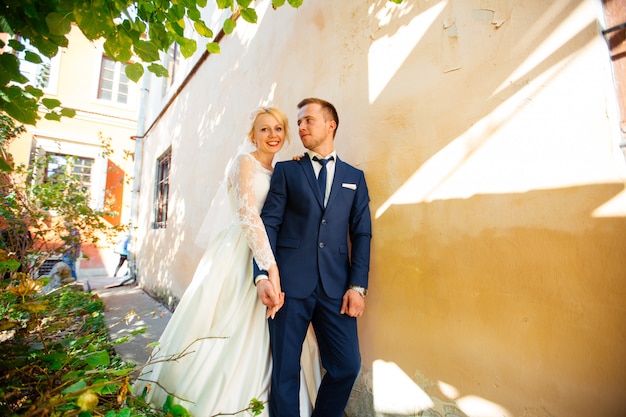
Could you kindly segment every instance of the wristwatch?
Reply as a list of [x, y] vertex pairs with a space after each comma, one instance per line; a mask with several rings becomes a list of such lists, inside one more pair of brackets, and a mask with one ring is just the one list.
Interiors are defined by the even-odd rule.
[[368, 292], [366, 288], [360, 286], [352, 285], [351, 285], [347, 288], [357, 292], [364, 298], [366, 297], [367, 293]]

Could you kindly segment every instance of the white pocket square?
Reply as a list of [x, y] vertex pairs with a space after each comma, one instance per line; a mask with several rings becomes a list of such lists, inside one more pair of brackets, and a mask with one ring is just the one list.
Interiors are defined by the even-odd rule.
[[356, 190], [356, 184], [348, 183], [342, 183], [342, 187], [345, 188], [351, 189], [352, 190]]

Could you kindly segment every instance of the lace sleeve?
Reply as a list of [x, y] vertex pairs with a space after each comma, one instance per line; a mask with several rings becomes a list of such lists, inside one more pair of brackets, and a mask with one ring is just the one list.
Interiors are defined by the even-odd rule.
[[255, 195], [255, 179], [256, 163], [253, 156], [249, 154], [241, 154], [234, 162], [229, 177], [229, 183], [233, 188], [236, 204], [236, 214], [246, 237], [249, 246], [258, 265], [262, 269], [267, 270], [275, 260], [264, 225], [261, 219]]

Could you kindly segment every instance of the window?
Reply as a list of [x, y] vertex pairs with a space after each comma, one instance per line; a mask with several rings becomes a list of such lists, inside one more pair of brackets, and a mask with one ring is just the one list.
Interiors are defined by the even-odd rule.
[[[57, 53], [53, 58], [50, 58], [38, 53], [36, 49], [32, 48], [27, 39], [18, 36], [16, 39], [26, 47], [23, 51], [14, 51], [20, 62], [20, 71], [29, 81], [26, 83], [41, 89], [46, 93], [55, 94], [57, 89], [61, 54]], [[34, 63], [26, 60], [26, 52], [37, 54], [41, 59], [42, 63]]]
[[97, 97], [99, 99], [121, 104], [129, 104], [129, 86], [130, 82], [125, 73], [125, 69], [128, 64], [113, 61], [112, 59], [104, 55], [102, 57], [100, 70], [100, 74]]
[[56, 153], [47, 153], [47, 162], [45, 172], [45, 181], [55, 181], [59, 178], [63, 179], [64, 176], [71, 175], [75, 176], [82, 184], [84, 190], [89, 191], [91, 187], [92, 168], [94, 163], [94, 159]]
[[157, 162], [155, 196], [155, 221], [153, 225], [153, 229], [166, 228], [168, 210], [169, 190], [169, 178], [171, 163], [171, 146], [165, 153], [158, 158]]

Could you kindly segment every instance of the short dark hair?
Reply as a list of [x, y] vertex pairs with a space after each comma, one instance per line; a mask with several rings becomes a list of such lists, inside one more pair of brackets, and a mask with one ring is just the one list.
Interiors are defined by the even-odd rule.
[[336, 125], [333, 137], [335, 136], [338, 129], [339, 123], [339, 119], [337, 111], [334, 105], [327, 101], [319, 98], [314, 98], [306, 98], [302, 100], [298, 103], [297, 108], [300, 109], [305, 106], [309, 104], [319, 104], [323, 110], [330, 119], [335, 121]]

